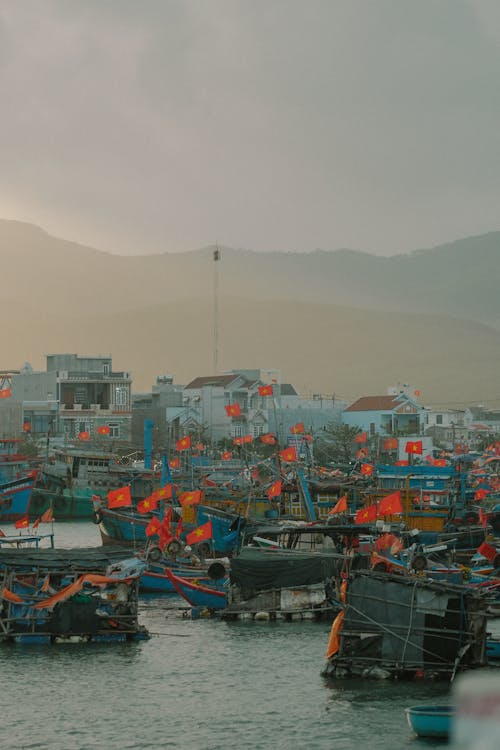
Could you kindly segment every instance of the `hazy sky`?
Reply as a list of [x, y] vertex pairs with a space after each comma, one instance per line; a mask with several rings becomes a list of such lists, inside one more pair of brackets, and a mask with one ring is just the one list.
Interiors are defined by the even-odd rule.
[[494, 0], [47, 0], [4, 0], [0, 7], [0, 217], [37, 223], [53, 234], [115, 252], [138, 253], [187, 250], [214, 243], [263, 250], [305, 250], [349, 247], [388, 255], [500, 228], [500, 1]]

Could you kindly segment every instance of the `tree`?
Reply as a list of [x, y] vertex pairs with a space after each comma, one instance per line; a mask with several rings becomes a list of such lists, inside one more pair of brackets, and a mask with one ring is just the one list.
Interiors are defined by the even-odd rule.
[[344, 424], [337, 424], [331, 423], [326, 426], [322, 432], [317, 434], [317, 446], [320, 452], [330, 460], [342, 463], [349, 463], [353, 457], [355, 437], [363, 432], [358, 427], [354, 427]]

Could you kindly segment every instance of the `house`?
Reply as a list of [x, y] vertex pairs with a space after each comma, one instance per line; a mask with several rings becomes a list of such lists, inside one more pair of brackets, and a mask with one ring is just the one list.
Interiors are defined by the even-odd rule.
[[344, 410], [342, 416], [342, 421], [349, 426], [357, 427], [371, 435], [421, 435], [425, 424], [425, 408], [416, 401], [414, 397], [403, 392], [396, 395], [365, 396], [358, 399]]
[[132, 382], [131, 373], [124, 371], [113, 371], [111, 356], [103, 356], [89, 357], [76, 354], [47, 354], [47, 372], [56, 372], [56, 397], [59, 403], [59, 429], [69, 438], [77, 438], [82, 433], [89, 433], [90, 437], [96, 435], [98, 427], [105, 426], [109, 428], [109, 437], [129, 442], [131, 435], [131, 388]]

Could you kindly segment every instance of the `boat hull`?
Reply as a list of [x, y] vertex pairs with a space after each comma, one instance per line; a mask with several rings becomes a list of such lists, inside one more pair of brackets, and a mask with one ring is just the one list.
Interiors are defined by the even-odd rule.
[[29, 512], [34, 482], [34, 477], [25, 477], [20, 479], [0, 484], [0, 522], [15, 522], [27, 516]]

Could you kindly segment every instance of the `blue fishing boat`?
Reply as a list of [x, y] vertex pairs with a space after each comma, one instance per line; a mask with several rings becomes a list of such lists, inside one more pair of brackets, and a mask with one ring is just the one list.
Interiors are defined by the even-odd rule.
[[411, 730], [419, 737], [427, 738], [446, 739], [450, 736], [452, 723], [455, 712], [455, 708], [450, 705], [425, 705], [410, 707], [405, 709], [407, 720]]
[[30, 506], [30, 501], [35, 481], [35, 476], [26, 475], [16, 479], [5, 482], [0, 482], [0, 522], [14, 522], [26, 517], [28, 514]]
[[205, 608], [211, 610], [216, 610], [225, 609], [228, 603], [226, 587], [225, 583], [226, 579], [221, 579], [218, 581], [212, 581], [210, 586], [192, 582], [187, 579], [176, 575], [170, 570], [166, 568], [166, 575], [170, 579], [175, 590], [182, 597], [193, 607]]
[[496, 661], [500, 660], [500, 640], [494, 639], [488, 639], [486, 642], [486, 653], [488, 660]]
[[0, 439], [0, 522], [14, 522], [28, 516], [33, 489], [37, 475], [37, 471], [31, 468], [26, 457], [19, 453], [20, 439]]
[[206, 566], [202, 567], [180, 565], [174, 564], [166, 566], [149, 566], [142, 574], [140, 578], [140, 591], [144, 593], [171, 594], [177, 593], [170, 576], [169, 577], [168, 572], [173, 572], [180, 577], [193, 583], [204, 585], [210, 585], [211, 580], [207, 575], [207, 570]]

